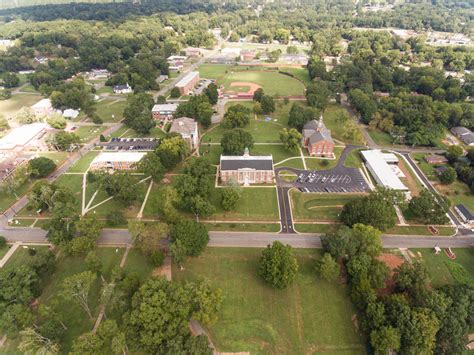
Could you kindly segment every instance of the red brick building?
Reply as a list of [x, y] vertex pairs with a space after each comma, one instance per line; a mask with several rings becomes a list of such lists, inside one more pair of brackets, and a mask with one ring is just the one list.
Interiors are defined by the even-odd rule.
[[331, 136], [331, 132], [324, 126], [322, 115], [319, 120], [320, 121], [313, 120], [307, 123], [303, 128], [303, 145], [308, 151], [311, 156], [332, 157], [334, 156], [333, 152], [334, 148], [334, 142]]
[[220, 159], [219, 174], [221, 182], [225, 184], [233, 180], [238, 183], [247, 186], [251, 184], [269, 184], [273, 183], [274, 177], [273, 162], [272, 155], [264, 156], [250, 156], [247, 148], [243, 156], [227, 156], [221, 155]]
[[188, 95], [198, 83], [200, 79], [199, 72], [195, 71], [189, 73], [179, 81], [176, 85], [176, 86], [179, 90], [182, 96], [183, 95]]

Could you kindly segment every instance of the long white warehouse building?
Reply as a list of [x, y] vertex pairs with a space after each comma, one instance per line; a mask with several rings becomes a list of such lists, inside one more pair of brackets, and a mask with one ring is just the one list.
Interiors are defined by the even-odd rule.
[[410, 191], [402, 182], [393, 168], [389, 163], [395, 164], [399, 161], [396, 155], [392, 153], [383, 153], [379, 150], [365, 150], [361, 152], [366, 166], [378, 184], [386, 188], [402, 191]]

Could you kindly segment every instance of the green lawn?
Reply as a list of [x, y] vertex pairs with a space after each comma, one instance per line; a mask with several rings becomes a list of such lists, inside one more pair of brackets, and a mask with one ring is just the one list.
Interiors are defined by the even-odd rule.
[[115, 101], [104, 99], [95, 104], [95, 108], [97, 109], [97, 115], [105, 122], [120, 122], [123, 118], [123, 112], [126, 106], [126, 101]]
[[297, 232], [302, 233], [331, 233], [337, 231], [337, 229], [341, 226], [338, 224], [300, 224], [296, 223], [294, 227]]
[[216, 224], [212, 223], [206, 223], [206, 227], [207, 227], [209, 231], [228, 231], [251, 232], [275, 232], [275, 233], [280, 231], [280, 224], [278, 223], [245, 223], [220, 223]]
[[306, 149], [303, 149], [304, 154], [307, 168], [311, 170], [324, 170], [334, 168], [337, 164], [339, 160], [341, 154], [344, 148], [342, 147], [335, 147], [333, 152], [334, 152], [336, 159], [323, 159], [315, 157], [310, 157]]
[[198, 70], [201, 78], [214, 79], [220, 81], [222, 80], [227, 73], [225, 73], [235, 67], [230, 65], [220, 64], [204, 64], [200, 66], [199, 66]]
[[391, 136], [387, 133], [379, 130], [368, 130], [370, 137], [374, 140], [376, 144], [383, 146], [392, 146], [392, 140]]
[[67, 160], [69, 153], [65, 152], [41, 152], [40, 151], [39, 156], [46, 157], [54, 161], [58, 167], [64, 163]]
[[345, 161], [344, 164], [346, 167], [359, 168], [362, 166], [362, 160], [359, 149], [358, 149], [350, 152]]
[[29, 94], [14, 94], [10, 99], [6, 100], [0, 101], [0, 111], [5, 118], [9, 118], [13, 117], [24, 107], [30, 108], [34, 104], [42, 99], [43, 97], [39, 95]]
[[36, 250], [49, 248], [46, 246], [29, 246], [25, 248], [21, 246], [13, 253], [13, 254], [5, 265], [4, 264], [3, 270], [13, 270], [22, 265], [26, 265], [31, 257], [29, 253], [29, 249], [36, 249]]
[[464, 183], [458, 180], [456, 180], [453, 184], [449, 185], [445, 185], [439, 184], [436, 185], [437, 190], [442, 193], [446, 196], [452, 201], [453, 205], [459, 204], [463, 204], [467, 207], [472, 211], [474, 211], [474, 196], [471, 192], [468, 186]]
[[[11, 206], [17, 199], [16, 195], [5, 193], [7, 192], [0, 191], [0, 212], [3, 212]], [[17, 194], [20, 197], [24, 195], [28, 191], [31, 186], [30, 182], [27, 182], [24, 184], [18, 189]]]
[[[433, 235], [429, 230], [427, 226], [396, 226], [384, 232], [386, 234], [390, 234], [411, 235]], [[454, 228], [450, 227], [442, 226], [438, 226], [439, 235], [444, 236], [450, 236], [454, 234]]]
[[8, 245], [2, 248], [0, 248], [0, 258], [1, 260], [6, 253], [7, 253], [10, 248], [10, 246]]
[[142, 254], [138, 249], [132, 248], [129, 252], [127, 258], [124, 268], [125, 272], [137, 274], [142, 282], [148, 278], [151, 274], [153, 270], [153, 266], [147, 257]]
[[360, 145], [364, 144], [362, 132], [360, 132], [359, 139], [348, 139], [344, 137], [345, 130], [345, 126], [338, 119], [342, 115], [347, 112], [346, 108], [342, 107], [341, 105], [335, 104], [328, 105], [323, 114], [324, 122], [326, 126], [331, 132], [333, 138], [347, 143]]
[[286, 67], [282, 67], [278, 69], [282, 72], [290, 73], [303, 82], [306, 86], [311, 84], [312, 82], [308, 72], [307, 68], [302, 68]]
[[435, 167], [439, 165], [433, 164], [429, 164], [425, 161], [424, 157], [428, 155], [429, 154], [421, 153], [412, 153], [411, 155], [414, 160], [418, 163], [418, 166], [427, 177], [431, 180], [436, 180]]
[[103, 126], [93, 125], [89, 126], [81, 126], [77, 128], [74, 132], [75, 134], [79, 136], [82, 143], [86, 143], [95, 138], [99, 136], [102, 132], [106, 130], [107, 127]]
[[464, 279], [474, 285], [474, 263], [472, 262], [474, 259], [474, 249], [470, 248], [463, 249], [452, 249], [456, 256], [455, 260], [449, 259], [444, 252], [444, 250], [438, 255], [435, 254], [433, 249], [409, 249], [416, 254], [420, 252], [430, 275], [431, 280], [434, 287], [438, 287], [447, 284], [451, 284], [462, 281]]
[[25, 86], [21, 88], [20, 92], [39, 93], [38, 92], [34, 87], [33, 85], [29, 84], [25, 85]]
[[[255, 120], [253, 113], [250, 123], [242, 129], [252, 134], [253, 138], [256, 143], [280, 143], [280, 132], [282, 129], [287, 127], [288, 120], [288, 116], [291, 105], [284, 105], [281, 103], [276, 104], [276, 110], [273, 114], [267, 115], [257, 115]], [[222, 125], [218, 125], [203, 135], [202, 142], [206, 143], [210, 142], [215, 143], [219, 143], [224, 133], [231, 131], [231, 129], [225, 129]], [[237, 104], [240, 104], [252, 108], [252, 102], [233, 102], [226, 105], [226, 109]], [[264, 121], [267, 116], [271, 117], [273, 121]]]
[[294, 284], [284, 290], [277, 290], [264, 284], [257, 275], [258, 261], [261, 253], [261, 249], [237, 249], [208, 248], [205, 253], [198, 258], [191, 258], [185, 265], [185, 271], [173, 270], [173, 278], [178, 282], [207, 278], [213, 287], [221, 288], [223, 295], [223, 304], [217, 323], [208, 327], [211, 338], [219, 351], [228, 352], [249, 352], [253, 354], [307, 354], [321, 351], [336, 354], [364, 354], [364, 341], [350, 319], [356, 315], [349, 298], [347, 289], [338, 283], [329, 283], [316, 277], [314, 271], [315, 260], [321, 256], [320, 251], [310, 250], [295, 250], [300, 268]]
[[[58, 258], [56, 270], [51, 276], [44, 289], [39, 301], [46, 304], [52, 301], [57, 295], [65, 278], [70, 276], [87, 270], [83, 257], [67, 257], [61, 256]], [[61, 351], [65, 354], [69, 350], [73, 340], [83, 333], [91, 330], [94, 323], [90, 321], [84, 311], [74, 303], [68, 302], [60, 302], [60, 308], [65, 315], [66, 313], [65, 322], [68, 329], [63, 339], [61, 339]], [[117, 248], [97, 248], [95, 251], [103, 263], [103, 275], [109, 282], [112, 269], [119, 264], [124, 252], [124, 248], [115, 249]], [[97, 317], [100, 296], [101, 282], [99, 277], [94, 284], [89, 295], [89, 303], [93, 315]]]
[[89, 167], [92, 161], [100, 152], [101, 151], [89, 151], [80, 158], [68, 171], [68, 172], [77, 173], [84, 173]]
[[300, 157], [295, 157], [278, 165], [277, 167], [290, 167], [298, 169], [302, 169], [304, 168], [302, 160]]
[[207, 219], [212, 220], [248, 220], [271, 221], [275, 221], [279, 220], [279, 216], [276, 189], [269, 187], [251, 187], [247, 188], [242, 188], [242, 194], [235, 211], [224, 211], [220, 205], [221, 197], [220, 188], [211, 189], [211, 203], [216, 207], [216, 211], [212, 216]]
[[341, 194], [331, 194], [303, 193], [293, 189], [290, 193], [293, 215], [294, 219], [298, 221], [337, 221], [343, 205], [354, 199], [360, 198], [361, 195]]
[[[278, 96], [287, 96], [304, 95], [305, 91], [305, 86], [300, 81], [283, 74], [278, 73], [277, 71], [261, 70], [241, 70], [237, 71], [232, 68], [227, 75], [224, 76], [223, 80], [218, 80], [218, 83], [224, 85], [226, 91], [230, 92], [231, 91], [237, 92], [238, 87], [232, 87], [229, 85], [233, 82], [249, 82], [254, 83], [262, 87], [266, 94]], [[240, 91], [247, 91], [242, 88]]]

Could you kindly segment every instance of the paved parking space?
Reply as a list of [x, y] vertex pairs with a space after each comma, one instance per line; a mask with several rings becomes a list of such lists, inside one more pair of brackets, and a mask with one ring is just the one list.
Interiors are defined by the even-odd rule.
[[303, 192], [349, 193], [362, 192], [366, 192], [370, 190], [369, 186], [360, 171], [357, 169], [345, 168], [343, 167], [337, 168], [321, 171], [304, 171], [299, 173], [297, 179], [294, 183], [294, 187], [296, 187]]

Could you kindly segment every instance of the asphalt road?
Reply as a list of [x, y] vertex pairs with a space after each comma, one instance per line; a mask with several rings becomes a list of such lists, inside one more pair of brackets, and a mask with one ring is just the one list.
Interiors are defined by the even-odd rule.
[[[210, 232], [209, 247], [248, 247], [261, 248], [266, 246], [277, 240], [296, 248], [321, 248], [320, 234], [269, 233], [255, 232], [220, 232]], [[443, 247], [474, 247], [474, 234], [452, 237], [404, 236], [383, 236], [382, 240], [384, 248], [432, 248], [436, 246]], [[20, 241], [26, 243], [47, 243], [45, 231], [39, 228], [9, 228], [5, 229], [0, 227], [0, 234], [6, 237], [9, 242], [13, 242]], [[104, 229], [98, 241], [98, 245], [123, 246], [131, 243], [131, 237], [127, 230], [123, 229]]]
[[282, 187], [278, 186], [277, 189], [278, 202], [279, 206], [281, 225], [281, 229], [280, 233], [288, 233], [295, 234], [293, 223], [291, 205], [290, 207], [289, 192], [290, 188], [286, 187]]

